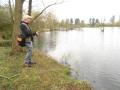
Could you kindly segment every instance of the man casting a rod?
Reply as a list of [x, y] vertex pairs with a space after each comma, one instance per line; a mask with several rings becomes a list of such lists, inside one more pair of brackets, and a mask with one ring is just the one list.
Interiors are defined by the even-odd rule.
[[32, 16], [26, 15], [24, 15], [21, 22], [20, 21], [20, 26], [21, 34], [24, 36], [25, 40], [25, 47], [27, 48], [27, 52], [25, 57], [24, 60], [24, 65], [30, 67], [31, 67], [32, 64], [36, 64], [36, 62], [34, 62], [33, 63], [32, 58], [33, 44], [34, 38], [32, 37], [36, 35], [37, 37], [39, 34], [39, 32], [32, 32], [31, 28], [29, 27], [29, 23], [30, 24], [32, 20]]

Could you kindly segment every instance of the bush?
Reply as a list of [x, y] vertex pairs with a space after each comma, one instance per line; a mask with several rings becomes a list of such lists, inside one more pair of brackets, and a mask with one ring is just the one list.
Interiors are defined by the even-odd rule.
[[7, 7], [0, 7], [0, 33], [4, 34], [2, 36], [3, 39], [9, 39], [11, 37], [12, 33], [12, 27], [11, 18], [9, 12], [9, 8]]

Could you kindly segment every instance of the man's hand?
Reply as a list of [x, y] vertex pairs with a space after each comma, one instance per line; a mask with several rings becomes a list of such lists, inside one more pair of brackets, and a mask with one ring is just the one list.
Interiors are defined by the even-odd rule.
[[39, 31], [37, 31], [36, 33], [37, 37], [39, 35]]

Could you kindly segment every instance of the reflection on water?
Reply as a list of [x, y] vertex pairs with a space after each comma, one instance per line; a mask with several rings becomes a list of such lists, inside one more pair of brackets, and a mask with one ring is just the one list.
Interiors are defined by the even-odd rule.
[[65, 64], [72, 68], [71, 73], [71, 75], [75, 77], [76, 79], [80, 79], [87, 80], [91, 82], [95, 88], [95, 90], [120, 90], [120, 69], [119, 71], [120, 65], [120, 29], [116, 28], [105, 28], [105, 31], [103, 32], [96, 28], [84, 28], [83, 31], [79, 31], [75, 30], [71, 31], [65, 31], [49, 32], [45, 33], [42, 35], [38, 45], [42, 48], [41, 49], [58, 60], [58, 62]]
[[34, 46], [38, 48], [41, 48], [39, 49], [45, 52], [47, 52], [55, 49], [56, 45], [56, 41], [57, 37], [56, 39], [57, 33], [55, 32], [51, 33], [53, 32], [47, 32], [45, 33], [41, 33], [41, 35], [39, 37], [35, 38], [36, 42], [35, 40], [35, 45]]

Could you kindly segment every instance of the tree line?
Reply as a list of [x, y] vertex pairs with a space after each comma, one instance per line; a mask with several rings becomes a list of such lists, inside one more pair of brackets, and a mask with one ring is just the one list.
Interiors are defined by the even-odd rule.
[[87, 23], [86, 21], [79, 18], [75, 18], [75, 19], [72, 18], [64, 20], [61, 20], [61, 22], [59, 22], [61, 27], [72, 28], [70, 29], [74, 28], [72, 29], [76, 28], [87, 27], [104, 27], [102, 26], [107, 27], [120, 27], [120, 17], [119, 15], [119, 20], [116, 21], [115, 18], [115, 16], [111, 16], [111, 17], [108, 22], [106, 22], [106, 18], [102, 19], [94, 18], [90, 18]]

